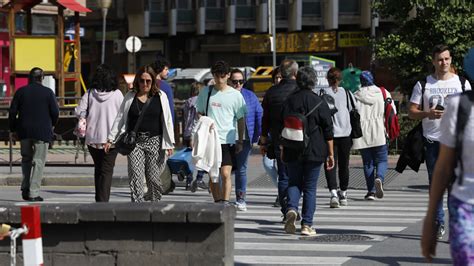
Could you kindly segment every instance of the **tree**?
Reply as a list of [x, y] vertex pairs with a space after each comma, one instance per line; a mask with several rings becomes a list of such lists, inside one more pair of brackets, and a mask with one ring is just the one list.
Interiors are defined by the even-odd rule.
[[[373, 0], [373, 8], [383, 17], [392, 18], [396, 25], [393, 32], [375, 41], [376, 58], [390, 69], [400, 82], [401, 91], [410, 95], [416, 81], [422, 78], [431, 72], [431, 49], [438, 44], [445, 44], [449, 46], [453, 59], [453, 63], [458, 71], [462, 73], [462, 64], [464, 56], [470, 48], [474, 46], [474, 5], [471, 0]], [[417, 15], [410, 19], [409, 13], [415, 11]]]

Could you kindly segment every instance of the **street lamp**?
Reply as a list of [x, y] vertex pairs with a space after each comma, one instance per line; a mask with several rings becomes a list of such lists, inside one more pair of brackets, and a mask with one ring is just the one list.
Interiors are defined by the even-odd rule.
[[106, 20], [107, 14], [112, 2], [112, 0], [98, 0], [98, 6], [101, 8], [102, 12], [103, 20], [102, 39], [102, 46], [101, 63], [103, 64], [105, 60], [105, 50], [106, 30]]

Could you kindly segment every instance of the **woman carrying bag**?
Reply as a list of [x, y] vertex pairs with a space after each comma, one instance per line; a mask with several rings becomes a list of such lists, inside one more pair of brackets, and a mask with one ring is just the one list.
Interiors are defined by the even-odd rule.
[[98, 66], [91, 82], [91, 89], [85, 93], [75, 111], [76, 116], [85, 122], [85, 142], [93, 159], [94, 163], [95, 198], [96, 202], [108, 202], [110, 197], [111, 184], [117, 153], [116, 149], [112, 149], [108, 152], [104, 152], [104, 146], [113, 123], [124, 97], [121, 91], [117, 89], [118, 85], [116, 73], [108, 66], [103, 64]]
[[136, 137], [134, 145], [127, 157], [128, 161], [128, 170], [132, 202], [144, 202], [145, 179], [151, 189], [151, 201], [160, 201], [163, 191], [160, 176], [166, 165], [167, 158], [171, 155], [174, 148], [174, 137], [173, 124], [167, 96], [159, 88], [155, 83], [155, 79], [156, 75], [150, 66], [146, 66], [139, 69], [135, 77], [132, 90], [126, 94], [108, 137], [108, 141], [104, 149], [108, 151], [112, 145], [123, 139], [122, 135], [133, 133]]

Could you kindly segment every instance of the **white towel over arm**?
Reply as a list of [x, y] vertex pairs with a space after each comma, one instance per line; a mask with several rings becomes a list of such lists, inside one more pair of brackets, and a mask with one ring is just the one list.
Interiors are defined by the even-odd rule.
[[193, 162], [198, 170], [207, 171], [213, 183], [217, 183], [219, 179], [219, 171], [222, 161], [222, 154], [220, 140], [215, 126], [211, 126], [215, 123], [213, 119], [205, 116], [201, 116], [196, 126], [192, 137], [193, 141], [193, 147], [192, 156]]

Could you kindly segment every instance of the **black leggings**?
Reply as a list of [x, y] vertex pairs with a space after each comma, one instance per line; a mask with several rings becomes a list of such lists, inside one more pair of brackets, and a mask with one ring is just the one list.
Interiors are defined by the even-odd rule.
[[[336, 171], [339, 166], [339, 172], [338, 170], [339, 178], [339, 188], [344, 191], [347, 190], [349, 181], [349, 164], [350, 152], [352, 144], [352, 137], [343, 137], [341, 138], [333, 138], [334, 156], [335, 164], [334, 168], [330, 170], [325, 170], [325, 174], [327, 183], [329, 190], [336, 189], [338, 188], [336, 176]], [[326, 169], [326, 163], [324, 168]]]

